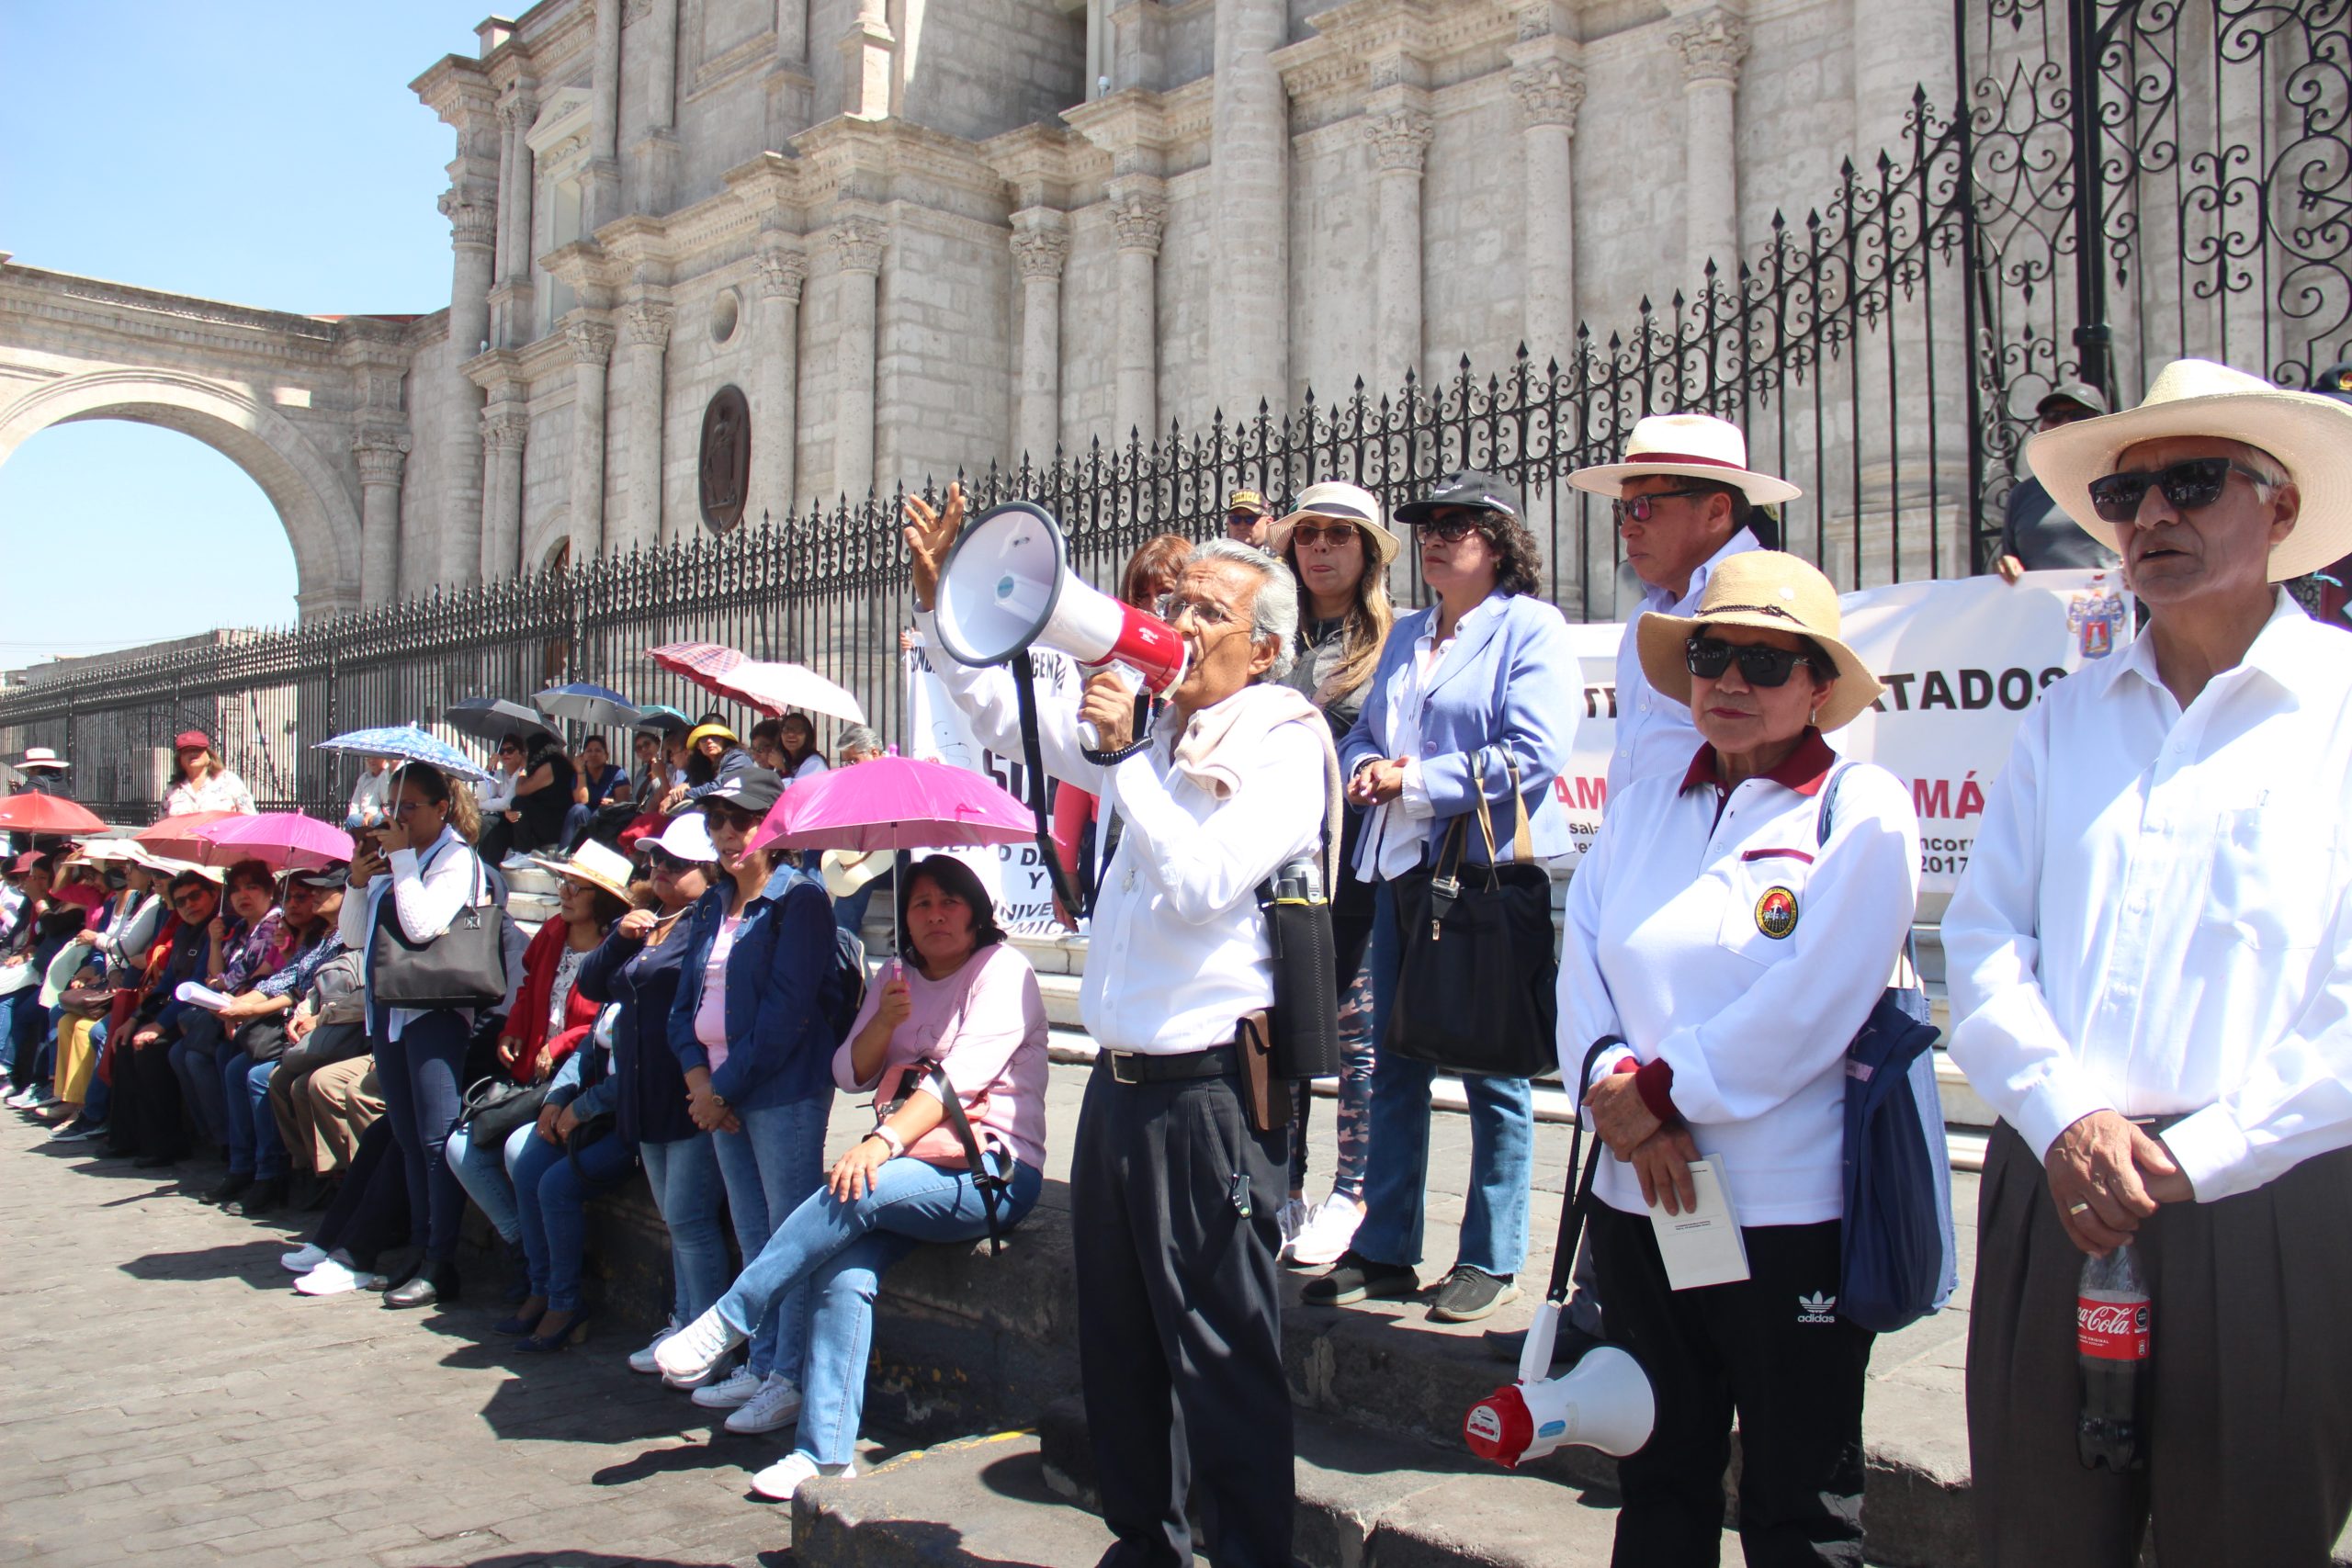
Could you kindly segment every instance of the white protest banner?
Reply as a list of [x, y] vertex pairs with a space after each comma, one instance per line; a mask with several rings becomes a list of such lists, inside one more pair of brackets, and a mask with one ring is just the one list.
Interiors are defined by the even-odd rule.
[[[1879, 763], [1910, 784], [1921, 826], [1923, 903], [1939, 909], [1967, 862], [1986, 791], [2007, 760], [2018, 718], [2044, 687], [2091, 660], [2117, 655], [2132, 635], [2129, 602], [2114, 576], [2086, 570], [2029, 572], [2014, 586], [1990, 576], [1904, 583], [1841, 595], [1844, 637], [1888, 688], [1874, 708], [1829, 738], [1841, 754]], [[1589, 844], [1606, 801], [1606, 773], [1614, 739], [1615, 663], [1622, 625], [1571, 626], [1585, 680], [1571, 765], [1554, 788], [1567, 811], [1577, 853]]]
[[[982, 745], [932, 670], [933, 650], [917, 644], [903, 654], [909, 690], [910, 754], [982, 773], [1025, 804], [1029, 799], [1028, 767], [1020, 756], [1003, 757]], [[1057, 936], [1066, 933], [1054, 916], [1051, 881], [1035, 843], [945, 850], [972, 867], [997, 903], [1000, 923], [1013, 935]], [[1053, 705], [1074, 706], [1077, 694], [1076, 668], [1067, 658], [1040, 649], [1035, 653], [1037, 700], [1041, 712]]]

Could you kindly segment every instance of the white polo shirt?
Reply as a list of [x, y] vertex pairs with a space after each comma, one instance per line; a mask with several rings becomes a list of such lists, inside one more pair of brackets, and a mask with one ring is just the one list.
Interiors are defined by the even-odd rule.
[[[1720, 1162], [1732, 1204], [1744, 1226], [1815, 1224], [1840, 1217], [1845, 1051], [1887, 985], [1910, 930], [1917, 893], [1918, 828], [1908, 788], [1881, 767], [1843, 762], [1815, 735], [1778, 768], [1723, 793], [1715, 784], [1713, 750], [1702, 746], [1685, 774], [1639, 779], [1612, 802], [1568, 889], [1558, 986], [1561, 1060], [1572, 1074], [1594, 1041], [1617, 1034], [1627, 1045], [1596, 1064], [1603, 1075], [1628, 1053], [1641, 1063], [1645, 1100], [1663, 1092], [1703, 1153]], [[1633, 1167], [1604, 1155], [1595, 1186], [1600, 1200], [1627, 1213], [1645, 1213]], [[1827, 841], [1817, 841], [1820, 793], [1833, 767], [1842, 769]]]
[[1706, 561], [1694, 570], [1680, 597], [1645, 584], [1639, 612], [1627, 618], [1617, 656], [1613, 746], [1607, 776], [1608, 799], [1611, 803], [1637, 779], [1652, 776], [1678, 777], [1700, 742], [1688, 703], [1661, 694], [1647, 682], [1637, 649], [1640, 612], [1687, 616], [1695, 613], [1713, 570], [1731, 556], [1764, 547], [1751, 530], [1742, 528]]

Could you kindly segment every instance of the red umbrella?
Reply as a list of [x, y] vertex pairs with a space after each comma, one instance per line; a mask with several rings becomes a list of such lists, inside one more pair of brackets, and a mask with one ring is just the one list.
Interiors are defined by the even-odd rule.
[[666, 645], [647, 650], [647, 657], [659, 667], [682, 675], [714, 694], [745, 703], [774, 717], [796, 709], [804, 709], [862, 724], [866, 719], [854, 696], [837, 683], [801, 665], [752, 660], [737, 649], [718, 644], [688, 642]]
[[0, 799], [0, 829], [29, 834], [72, 834], [102, 831], [107, 825], [92, 812], [68, 798], [39, 793], [21, 793]]
[[210, 810], [183, 813], [167, 817], [135, 834], [132, 839], [151, 854], [168, 859], [195, 863], [206, 861], [209, 843], [196, 835], [197, 829], [241, 814]]
[[341, 829], [300, 813], [232, 814], [224, 819], [197, 828], [194, 832], [208, 863], [228, 865], [247, 858], [261, 860], [275, 872], [320, 870], [327, 865], [349, 863], [355, 851], [353, 838]]

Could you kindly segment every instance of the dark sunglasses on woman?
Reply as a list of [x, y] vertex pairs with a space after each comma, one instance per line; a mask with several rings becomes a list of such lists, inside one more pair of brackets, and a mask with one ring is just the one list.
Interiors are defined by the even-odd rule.
[[1763, 645], [1736, 645], [1713, 637], [1693, 637], [1686, 640], [1686, 663], [1690, 674], [1702, 679], [1718, 679], [1736, 657], [1743, 677], [1751, 686], [1774, 688], [1786, 684], [1797, 665], [1818, 668], [1818, 660], [1809, 654]]
[[1482, 531], [1481, 521], [1474, 517], [1456, 517], [1418, 522], [1413, 525], [1421, 533], [1449, 543], [1457, 543], [1471, 534]]
[[2224, 457], [2186, 459], [2157, 470], [2138, 470], [2114, 473], [2090, 481], [2087, 488], [2095, 513], [2101, 520], [2112, 524], [2134, 522], [2148, 489], [2157, 488], [2173, 509], [2185, 513], [2209, 506], [2217, 500], [2229, 474], [2233, 472], [2259, 484], [2276, 484], [2275, 479]]

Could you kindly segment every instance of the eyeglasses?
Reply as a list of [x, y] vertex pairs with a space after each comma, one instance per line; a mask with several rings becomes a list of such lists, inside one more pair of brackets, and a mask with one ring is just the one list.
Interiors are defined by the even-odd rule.
[[1224, 607], [1212, 602], [1170, 595], [1164, 603], [1166, 606], [1165, 618], [1172, 624], [1188, 615], [1204, 627], [1214, 627], [1225, 625], [1232, 619], [1230, 613]]
[[1419, 522], [1415, 525], [1423, 536], [1432, 536], [1445, 543], [1456, 543], [1472, 534], [1483, 532], [1482, 521], [1474, 513], [1469, 516], [1456, 516]]
[[1819, 662], [1809, 654], [1768, 646], [1746, 644], [1735, 645], [1714, 637], [1693, 637], [1686, 640], [1686, 665], [1692, 676], [1712, 680], [1723, 675], [1736, 657], [1743, 677], [1751, 686], [1777, 688], [1788, 682], [1795, 667], [1802, 665], [1819, 670]]
[[2153, 487], [2160, 490], [2168, 504], [2183, 513], [2211, 505], [2218, 498], [2229, 474], [2234, 472], [2260, 485], [2277, 485], [2280, 480], [2225, 457], [2188, 458], [2155, 471], [2139, 470], [2115, 473], [2092, 480], [2087, 487], [2096, 516], [2112, 525], [2135, 521], [2145, 494]]
[[403, 799], [393, 803], [389, 807], [390, 813], [396, 817], [407, 817], [435, 803], [427, 803], [412, 800]]
[[1357, 526], [1351, 523], [1336, 523], [1324, 527], [1305, 524], [1294, 525], [1290, 537], [1294, 546], [1301, 549], [1322, 544], [1337, 548], [1360, 536]]
[[1663, 500], [1699, 497], [1713, 493], [1702, 489], [1686, 488], [1661, 491], [1619, 500], [1611, 503], [1612, 520], [1620, 527], [1629, 520], [1641, 523], [1648, 523], [1654, 515], [1656, 502]]

